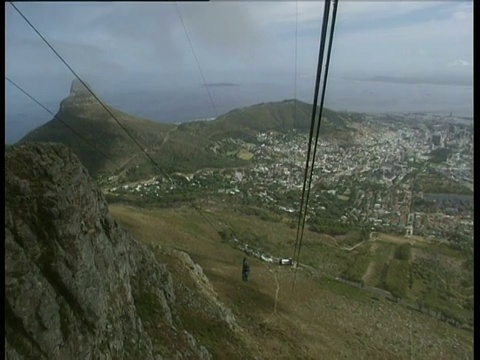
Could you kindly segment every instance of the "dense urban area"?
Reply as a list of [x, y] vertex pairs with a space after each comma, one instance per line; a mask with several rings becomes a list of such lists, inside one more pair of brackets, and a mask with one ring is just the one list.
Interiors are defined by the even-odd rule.
[[[473, 121], [461, 118], [420, 113], [406, 114], [361, 114], [356, 126], [357, 134], [355, 142], [348, 144], [322, 140], [320, 135], [314, 169], [307, 221], [311, 229], [325, 233], [340, 234], [355, 230], [374, 230], [408, 236], [419, 235], [438, 241], [447, 241], [456, 247], [470, 246], [473, 239]], [[169, 178], [161, 176], [141, 182], [118, 184], [114, 176], [104, 180], [104, 187], [109, 196], [134, 196], [166, 206], [179, 201], [216, 197], [251, 210], [255, 206], [258, 215], [291, 217], [293, 224], [298, 216], [304, 175], [308, 136], [292, 131], [286, 134], [271, 132], [257, 134], [256, 143], [230, 138], [218, 141], [210, 146], [210, 151], [250, 161], [249, 166], [232, 169], [201, 169], [191, 174], [175, 173]], [[267, 215], [262, 210], [270, 210]]]

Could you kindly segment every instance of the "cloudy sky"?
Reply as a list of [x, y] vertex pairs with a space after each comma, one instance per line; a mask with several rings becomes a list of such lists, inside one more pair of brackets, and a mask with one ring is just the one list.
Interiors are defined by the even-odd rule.
[[[163, 121], [183, 121], [194, 118], [211, 117], [234, 108], [261, 102], [297, 97], [305, 101], [312, 100], [323, 8], [323, 1], [292, 2], [282, 1], [235, 2], [231, 1], [188, 3], [68, 2], [21, 2], [15, 4], [78, 73], [107, 102], [129, 112]], [[383, 112], [390, 111], [418, 111], [455, 112], [462, 115], [471, 115], [473, 99], [473, 1], [344, 1], [340, 0], [325, 105], [340, 110]], [[6, 75], [56, 113], [60, 100], [67, 96], [73, 76], [11, 6], [6, 3]], [[27, 131], [51, 118], [11, 85], [6, 83], [7, 141], [13, 141]], [[209, 87], [216, 109], [212, 105], [180, 19], [182, 18], [206, 83], [222, 85]], [[295, 44], [297, 48], [297, 87], [295, 92]]]

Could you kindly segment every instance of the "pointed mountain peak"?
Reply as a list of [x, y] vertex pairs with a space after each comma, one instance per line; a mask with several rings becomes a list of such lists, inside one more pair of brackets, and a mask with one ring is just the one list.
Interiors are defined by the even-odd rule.
[[85, 85], [80, 81], [78, 79], [74, 79], [72, 82], [69, 95], [64, 99], [62, 101], [60, 105], [60, 110], [63, 112], [71, 110], [80, 111], [80, 109], [87, 110], [91, 110], [95, 107], [99, 105], [97, 99], [92, 95], [93, 91], [90, 85], [84, 81]]
[[[80, 81], [78, 79], [74, 79], [72, 82], [70, 92], [70, 96], [79, 95], [91, 95], [90, 91], [88, 89], [92, 90], [91, 85], [84, 81], [85, 85]], [[86, 85], [87, 87], [84, 86]]]

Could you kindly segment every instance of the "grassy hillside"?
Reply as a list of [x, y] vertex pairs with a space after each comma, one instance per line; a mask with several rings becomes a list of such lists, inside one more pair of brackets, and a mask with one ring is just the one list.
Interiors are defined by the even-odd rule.
[[[223, 240], [215, 230], [194, 209], [186, 208], [148, 210], [117, 204], [110, 207], [113, 214], [139, 241], [161, 245], [164, 250], [163, 258], [171, 269], [176, 266], [168, 252], [169, 247], [188, 252], [194, 261], [200, 264], [222, 302], [231, 309], [242, 329], [242, 353], [251, 354], [261, 359], [284, 358], [300, 358], [304, 359], [333, 358], [401, 359], [421, 357], [425, 359], [452, 358], [473, 359], [473, 333], [451, 325], [423, 312], [417, 311], [374, 295], [367, 290], [334, 280], [356, 255], [335, 245], [329, 238], [310, 232], [306, 233], [300, 262], [308, 264], [299, 268], [295, 288], [291, 288], [294, 275], [293, 268], [266, 263], [250, 256], [251, 282], [241, 282], [241, 264], [244, 253]], [[295, 230], [283, 223], [264, 221], [254, 216], [243, 215], [215, 204], [205, 215], [219, 228], [230, 223], [241, 236], [257, 242], [277, 256], [291, 256]], [[235, 357], [232, 338], [228, 345], [216, 340], [224, 338], [223, 330], [210, 327], [208, 331], [201, 322], [195, 322], [195, 309], [182, 309], [184, 318], [193, 320], [187, 324], [195, 335], [199, 335], [210, 351], [221, 359], [228, 355]], [[384, 262], [391, 258], [400, 261], [407, 261], [399, 245], [376, 240], [363, 250], [359, 248], [358, 255], [370, 256], [372, 261]], [[420, 254], [436, 253], [433, 247], [420, 252], [411, 250], [412, 264], [417, 264]], [[440, 270], [445, 259], [437, 263]]]
[[[252, 141], [256, 133], [270, 131], [287, 132], [295, 129], [301, 132], [309, 132], [312, 112], [312, 105], [296, 100], [285, 100], [281, 102], [269, 103], [264, 103], [241, 109], [236, 109], [227, 113], [212, 121], [201, 121], [190, 123], [182, 124], [182, 127], [194, 133], [203, 135], [215, 140], [227, 137], [232, 137], [241, 138], [247, 141]], [[352, 133], [354, 131], [347, 126], [350, 120], [331, 110], [324, 108], [322, 115], [321, 134], [324, 136], [332, 136], [348, 138], [349, 134], [349, 129]], [[316, 115], [319, 115], [318, 109]]]
[[[140, 150], [115, 121], [104, 109], [92, 104], [76, 107], [68, 104], [62, 108], [54, 119], [27, 134], [20, 142], [35, 141], [64, 143], [74, 151], [93, 175], [103, 172], [118, 171], [118, 167], [108, 160], [90, 145], [66, 127], [65, 123], [106, 154], [116, 163], [121, 166]], [[110, 107], [111, 111], [119, 121], [137, 141], [148, 149], [156, 146], [161, 143], [170, 129], [174, 128], [174, 125], [163, 124], [131, 116]]]

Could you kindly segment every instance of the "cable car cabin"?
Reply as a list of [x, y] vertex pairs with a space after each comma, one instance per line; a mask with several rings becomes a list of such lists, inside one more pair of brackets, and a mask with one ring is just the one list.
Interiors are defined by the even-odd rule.
[[293, 264], [293, 260], [290, 258], [280, 258], [279, 263], [279, 265], [287, 265], [292, 266]]

